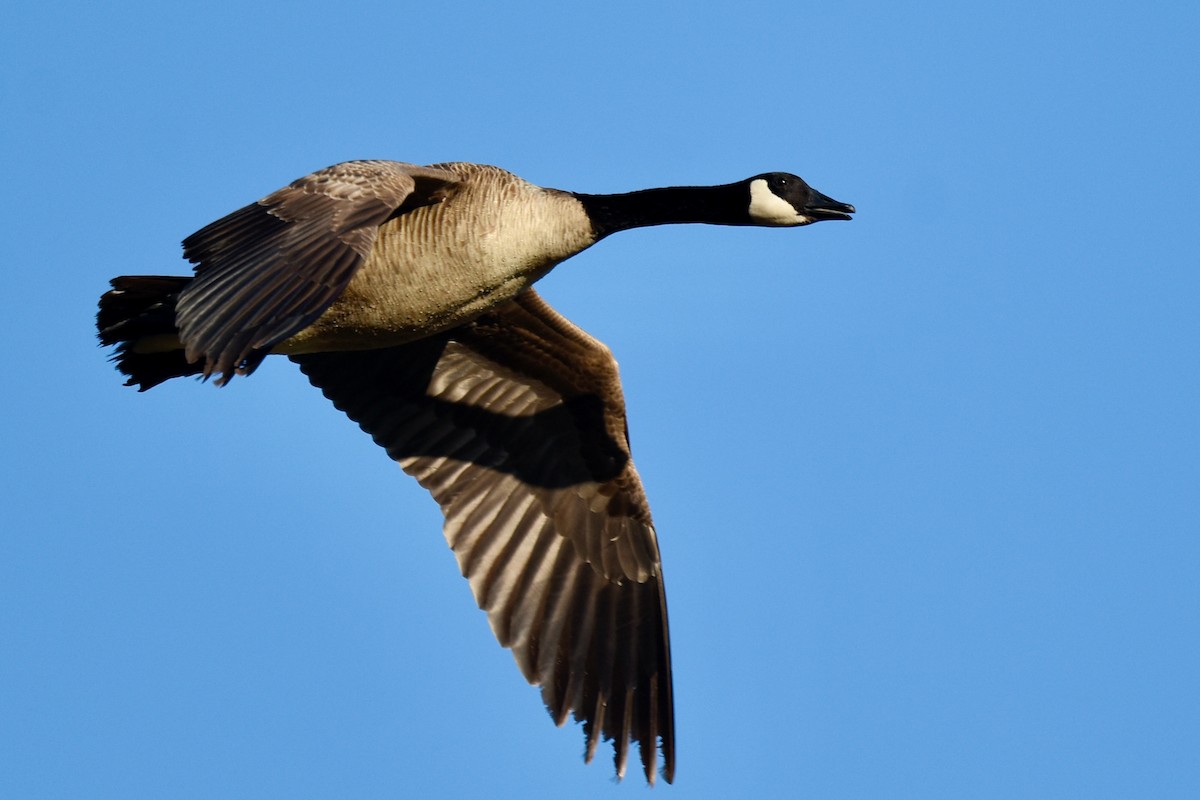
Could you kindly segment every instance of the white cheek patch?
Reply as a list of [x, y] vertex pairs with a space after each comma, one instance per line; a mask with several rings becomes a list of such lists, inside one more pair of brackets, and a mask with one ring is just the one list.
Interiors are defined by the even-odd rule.
[[771, 191], [765, 179], [754, 179], [750, 185], [750, 196], [749, 215], [757, 224], [776, 226], [793, 226], [808, 223], [811, 219], [801, 214], [788, 202]]

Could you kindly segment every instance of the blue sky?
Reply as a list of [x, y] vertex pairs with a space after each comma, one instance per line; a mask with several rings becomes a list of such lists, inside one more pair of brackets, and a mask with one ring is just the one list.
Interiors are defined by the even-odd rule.
[[860, 211], [855, 221], [786, 231], [683, 226], [622, 233], [562, 266], [539, 285], [549, 302], [612, 347], [622, 366], [635, 457], [651, 498], [663, 551], [673, 636], [679, 757], [677, 781], [655, 796], [875, 798], [1200, 797], [1200, 380], [1196, 220], [1200, 11], [1191, 3], [742, 3], [17, 4], [0, 32], [6, 283], [3, 458], [6, 483], [0, 571], [0, 796], [30, 798], [598, 797], [646, 793], [637, 776], [614, 785], [607, 753], [585, 768], [579, 730], [557, 730], [490, 632], [440, 535], [436, 505], [284, 360], [221, 389], [182, 380], [141, 395], [125, 388], [92, 337], [95, 301], [112, 275], [185, 272], [178, 241], [201, 226], [309, 171], [350, 158], [497, 163], [540, 185], [594, 192], [735, 180], [766, 170], [790, 170]]

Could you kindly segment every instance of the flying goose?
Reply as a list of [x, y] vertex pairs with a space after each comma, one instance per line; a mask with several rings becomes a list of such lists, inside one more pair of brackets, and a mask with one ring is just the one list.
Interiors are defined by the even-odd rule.
[[647, 782], [654, 783], [661, 748], [663, 777], [674, 780], [675, 744], [668, 627], [659, 550], [648, 504], [631, 458], [617, 364], [608, 348], [557, 313], [531, 287], [553, 267], [615, 231], [677, 222], [788, 227], [849, 218], [854, 208], [815, 191], [796, 175], [775, 172], [720, 186], [660, 188], [605, 196], [540, 188], [496, 167], [459, 162], [422, 166], [390, 161], [351, 161], [315, 172], [195, 232], [182, 243], [193, 277], [119, 276], [100, 300], [97, 322], [102, 346], [115, 345], [116, 366], [140, 392], [176, 376], [199, 375], [223, 385], [236, 374], [249, 375], [271, 353], [286, 354], [326, 396], [434, 496], [445, 516], [444, 533], [500, 644], [511, 649], [526, 680], [541, 687], [542, 698], [557, 726], [572, 716], [583, 725], [589, 763], [601, 738], [613, 741], [617, 777], [624, 777], [631, 742], [637, 743]]

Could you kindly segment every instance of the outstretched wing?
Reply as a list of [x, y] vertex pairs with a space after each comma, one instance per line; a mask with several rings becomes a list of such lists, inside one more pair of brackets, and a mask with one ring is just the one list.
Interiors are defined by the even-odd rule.
[[189, 362], [204, 361], [203, 376], [219, 373], [222, 384], [236, 373], [251, 373], [274, 345], [310, 325], [336, 299], [371, 251], [379, 225], [398, 213], [440, 201], [457, 180], [449, 171], [389, 161], [351, 161], [317, 171], [201, 229], [184, 240], [184, 257], [195, 264], [195, 278], [179, 296], [176, 319]]
[[601, 737], [614, 741], [617, 774], [624, 776], [630, 742], [637, 742], [647, 781], [654, 783], [660, 741], [666, 781], [673, 779], [675, 756], [672, 690], [666, 609], [658, 545], [642, 486], [631, 461], [616, 363], [607, 348], [555, 312], [531, 289], [475, 321], [428, 339], [388, 349], [292, 356], [313, 383], [434, 495], [445, 516], [444, 534], [502, 646], [511, 648], [526, 679], [541, 686], [542, 698], [559, 726], [571, 715], [583, 722], [589, 762]]

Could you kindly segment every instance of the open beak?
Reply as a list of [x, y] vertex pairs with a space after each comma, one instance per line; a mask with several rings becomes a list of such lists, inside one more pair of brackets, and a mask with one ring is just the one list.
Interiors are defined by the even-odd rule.
[[815, 190], [810, 188], [811, 195], [802, 213], [814, 221], [833, 220], [850, 220], [855, 209], [853, 205], [839, 202]]

